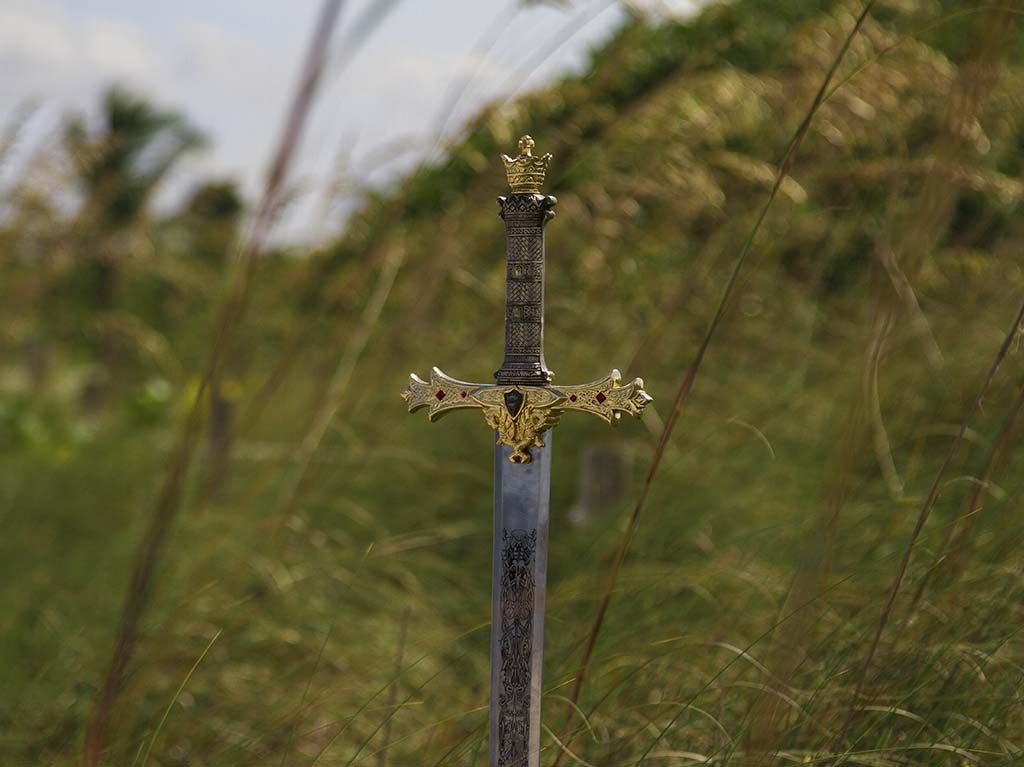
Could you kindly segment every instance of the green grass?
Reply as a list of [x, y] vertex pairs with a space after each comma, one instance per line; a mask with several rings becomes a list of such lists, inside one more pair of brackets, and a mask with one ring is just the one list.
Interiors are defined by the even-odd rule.
[[[555, 436], [542, 763], [599, 765], [1014, 765], [1024, 762], [1024, 671], [1020, 424], [1013, 424], [961, 556], [940, 557], [948, 528], [958, 529], [1024, 378], [1021, 352], [1010, 352], [944, 479], [858, 701], [853, 694], [914, 520], [1021, 302], [1020, 37], [1001, 38], [987, 16], [948, 3], [883, 4], [855, 42], [755, 245], [667, 451], [617, 584], [577, 708], [567, 701], [612, 561], [670, 406], [782, 156], [858, 7], [787, 3], [781, 27], [758, 26], [752, 2], [714, 8], [690, 26], [630, 26], [596, 57], [589, 75], [526, 99], [512, 117], [483, 114], [443, 167], [423, 171], [357, 216], [343, 242], [303, 260], [269, 256], [256, 273], [251, 306], [228, 364], [228, 395], [244, 415], [267, 379], [277, 381], [256, 418], [243, 417], [224, 483], [211, 487], [203, 448], [161, 560], [114, 718], [108, 765], [376, 765], [386, 737], [390, 765], [484, 765], [486, 758], [491, 511], [491, 435], [477, 414], [456, 414], [436, 424], [406, 414], [398, 393], [410, 373], [436, 364], [458, 378], [487, 381], [501, 353], [501, 227], [489, 198], [501, 191], [500, 165], [487, 154], [528, 123], [541, 151], [553, 148], [558, 216], [548, 229], [548, 359], [561, 383], [594, 379], [614, 366], [644, 378], [654, 399], [645, 421], [606, 426], [567, 415]], [[216, 291], [193, 292], [211, 267], [190, 265], [163, 228], [153, 225], [154, 247], [190, 278], [178, 284], [156, 267], [127, 270], [120, 288], [175, 362], [161, 365], [127, 342], [111, 398], [98, 413], [81, 408], [75, 387], [97, 363], [94, 338], [32, 308], [25, 286], [57, 290], [67, 273], [4, 261], [13, 290], [0, 402], [0, 764], [76, 764], [93, 701], [108, 665], [132, 564], [200, 368]], [[626, 501], [583, 527], [569, 525], [583, 445], [619, 444], [631, 461]], [[294, 498], [302, 445], [339, 361], [370, 332], [332, 421]], [[24, 384], [15, 342], [37, 332], [52, 341], [57, 371], [39, 391]], [[979, 87], [968, 139], [949, 139], [949, 94]], [[397, 250], [404, 258], [380, 318], [363, 327], [364, 307]], [[966, 60], [971, 51], [996, 51], [1000, 76], [978, 85]], [[892, 249], [921, 310], [908, 308], [882, 263]], [[21, 248], [37, 231], [9, 223], [2, 241]]]

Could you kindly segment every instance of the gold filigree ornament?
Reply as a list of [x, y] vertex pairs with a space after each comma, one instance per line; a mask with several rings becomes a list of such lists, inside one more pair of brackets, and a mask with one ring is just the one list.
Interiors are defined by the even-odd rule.
[[623, 413], [638, 417], [652, 398], [643, 390], [643, 380], [638, 378], [623, 386], [620, 371], [614, 370], [604, 378], [587, 384], [559, 387], [512, 385], [476, 384], [453, 379], [434, 366], [428, 382], [412, 374], [408, 386], [402, 393], [410, 412], [428, 407], [428, 418], [433, 421], [455, 409], [481, 408], [486, 422], [497, 434], [497, 443], [511, 448], [510, 460], [514, 463], [532, 463], [531, 449], [544, 447], [543, 433], [557, 425], [563, 412], [570, 410], [588, 412], [615, 426]]
[[536, 142], [528, 135], [524, 135], [519, 139], [518, 146], [520, 153], [515, 159], [503, 154], [502, 159], [505, 167], [508, 184], [514, 194], [540, 194], [545, 179], [547, 168], [553, 156], [549, 153], [539, 157], [531, 154]]

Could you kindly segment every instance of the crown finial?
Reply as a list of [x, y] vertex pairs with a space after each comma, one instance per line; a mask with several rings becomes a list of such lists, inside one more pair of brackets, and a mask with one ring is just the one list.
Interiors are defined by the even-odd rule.
[[519, 154], [515, 159], [503, 154], [502, 157], [506, 170], [507, 179], [513, 194], [539, 194], [545, 178], [547, 167], [553, 156], [549, 153], [537, 158], [532, 153], [535, 143], [531, 136], [525, 135], [520, 138], [518, 144]]

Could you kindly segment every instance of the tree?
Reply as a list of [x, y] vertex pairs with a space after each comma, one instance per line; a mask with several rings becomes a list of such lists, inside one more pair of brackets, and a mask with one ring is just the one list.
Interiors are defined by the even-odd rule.
[[[127, 253], [131, 251], [155, 193], [173, 168], [185, 155], [203, 146], [204, 137], [178, 113], [159, 109], [143, 98], [118, 87], [111, 87], [103, 97], [98, 125], [90, 127], [82, 115], [70, 119], [65, 127], [64, 142], [82, 199], [72, 228], [82, 268], [76, 269], [78, 281], [76, 293], [88, 296], [86, 311], [101, 322], [115, 307], [118, 278]], [[101, 357], [109, 373], [116, 360], [116, 347], [110, 333], [100, 331]]]

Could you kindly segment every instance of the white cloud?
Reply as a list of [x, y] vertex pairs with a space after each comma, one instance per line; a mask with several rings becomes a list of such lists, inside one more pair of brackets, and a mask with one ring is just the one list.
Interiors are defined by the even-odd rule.
[[27, 99], [37, 99], [61, 112], [87, 109], [95, 105], [97, 93], [112, 82], [126, 83], [144, 90], [158, 92], [167, 82], [166, 74], [139, 28], [116, 20], [97, 18], [76, 24], [65, 12], [45, 2], [21, 2], [14, 0], [14, 7], [5, 11], [0, 24], [0, 102], [0, 119], [9, 114]]
[[82, 62], [93, 77], [103, 80], [115, 80], [150, 85], [160, 77], [158, 61], [144, 42], [140, 30], [124, 23], [103, 19], [89, 23], [86, 28], [80, 51]]
[[73, 59], [73, 47], [67, 26], [59, 16], [26, 8], [5, 11], [3, 22], [0, 26], [0, 48], [6, 61], [23, 61], [45, 66], [63, 66]]
[[75, 46], [69, 25], [60, 15], [40, 8], [25, 7], [21, 8], [16, 7], [6, 12], [0, 26], [0, 92], [7, 94], [19, 93], [26, 97], [28, 90], [61, 81], [63, 75], [73, 69], [75, 58]]

